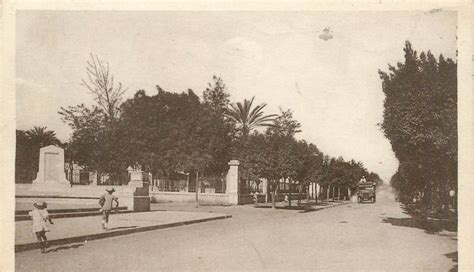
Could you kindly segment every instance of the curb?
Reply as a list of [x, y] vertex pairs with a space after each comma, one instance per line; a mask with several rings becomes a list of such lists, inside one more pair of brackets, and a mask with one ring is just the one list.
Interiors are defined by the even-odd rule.
[[320, 207], [308, 210], [309, 211], [303, 211], [306, 212], [310, 212], [317, 211], [330, 208], [344, 205], [347, 205], [351, 203], [349, 200], [348, 202], [344, 202], [335, 204], [333, 205]]
[[[64, 213], [52, 213], [48, 216], [53, 219], [67, 218], [84, 217], [93, 216], [97, 216], [103, 214], [99, 211], [92, 211], [88, 212], [84, 212]], [[15, 218], [15, 222], [26, 221], [32, 220], [30, 216], [28, 215], [16, 215]], [[115, 213], [118, 213], [116, 214], [136, 213], [136, 212], [130, 210], [122, 209]]]
[[[192, 224], [205, 222], [210, 221], [231, 218], [233, 217], [230, 215], [223, 215], [225, 216], [220, 216], [209, 218], [191, 220], [165, 224], [148, 226], [122, 230], [92, 234], [88, 235], [84, 235], [53, 240], [48, 240], [48, 245], [53, 246], [69, 244], [74, 243], [82, 243], [89, 240], [94, 240], [136, 233], [149, 231], [169, 228], [188, 225]], [[15, 245], [15, 253], [25, 251], [37, 249], [39, 248], [38, 243], [34, 241], [34, 243], [21, 244]]]
[[[346, 201], [348, 202], [339, 202], [332, 205], [329, 205], [318, 207], [309, 206], [311, 207], [307, 209], [305, 209], [306, 205], [304, 204], [301, 205], [299, 211], [301, 213], [313, 212], [321, 210], [339, 206], [350, 204], [353, 203], [350, 201]], [[280, 208], [282, 207], [277, 207], [277, 209]], [[299, 210], [294, 209], [297, 211]], [[272, 206], [268, 207], [271, 208], [271, 207]], [[295, 207], [297, 207], [296, 205]]]

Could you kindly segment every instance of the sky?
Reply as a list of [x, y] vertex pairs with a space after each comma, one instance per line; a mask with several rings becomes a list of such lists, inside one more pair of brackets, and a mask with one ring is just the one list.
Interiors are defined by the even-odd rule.
[[[16, 117], [17, 129], [29, 129], [35, 126], [44, 126], [55, 131], [60, 140], [67, 141], [72, 132], [57, 113], [61, 106], [72, 106], [82, 103], [92, 105], [92, 97], [80, 83], [85, 76], [85, 66], [91, 52], [108, 62], [116, 81], [129, 88], [124, 97], [129, 99], [137, 90], [144, 89], [148, 95], [156, 94], [156, 84], [168, 91], [181, 92], [191, 88], [200, 96], [214, 75], [221, 76], [228, 88], [231, 103], [255, 96], [256, 103], [267, 103], [266, 113], [278, 113], [280, 108], [292, 110], [296, 119], [302, 124], [302, 132], [296, 137], [316, 144], [321, 151], [333, 157], [341, 156], [346, 160], [354, 159], [362, 162], [368, 170], [376, 172], [387, 182], [396, 171], [398, 163], [379, 125], [383, 120], [383, 105], [384, 97], [378, 70], [388, 71], [388, 65], [403, 61], [405, 40], [409, 40], [417, 52], [430, 50], [435, 56], [456, 57], [456, 13], [447, 11], [430, 12], [418, 11], [344, 11], [332, 12], [310, 11], [306, 12], [168, 11], [17, 11], [16, 22]], [[326, 41], [318, 37], [327, 26], [331, 29], [334, 38]]]

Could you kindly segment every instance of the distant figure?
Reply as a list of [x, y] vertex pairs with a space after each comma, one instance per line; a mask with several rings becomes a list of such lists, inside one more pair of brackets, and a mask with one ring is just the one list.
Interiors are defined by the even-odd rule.
[[362, 177], [359, 182], [360, 183], [366, 183], [367, 182], [364, 175], [363, 177], [362, 175]]
[[253, 197], [254, 205], [257, 205], [258, 203], [258, 192], [254, 192]]
[[102, 228], [106, 230], [108, 226], [109, 216], [113, 208], [113, 204], [114, 200], [116, 203], [115, 207], [118, 208], [119, 205], [118, 198], [112, 194], [115, 192], [114, 188], [109, 188], [111, 189], [106, 189], [107, 193], [101, 196], [99, 203], [101, 207], [102, 215]]
[[41, 252], [43, 253], [47, 252], [44, 250], [48, 247], [47, 240], [45, 233], [49, 231], [48, 227], [47, 227], [46, 223], [48, 220], [50, 224], [54, 224], [51, 219], [47, 210], [47, 206], [46, 202], [38, 202], [33, 204], [34, 208], [28, 215], [32, 217], [33, 225], [33, 232], [36, 236]]

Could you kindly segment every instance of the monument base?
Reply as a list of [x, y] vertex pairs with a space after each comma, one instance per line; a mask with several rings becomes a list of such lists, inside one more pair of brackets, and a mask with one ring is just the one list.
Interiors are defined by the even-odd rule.
[[133, 211], [138, 212], [143, 212], [150, 211], [150, 197], [148, 196], [134, 196], [133, 199]]
[[30, 187], [32, 191], [54, 192], [63, 192], [68, 191], [72, 188], [71, 187], [69, 183], [60, 182], [62, 183], [54, 182], [33, 182]]
[[143, 187], [143, 182], [141, 181], [130, 181], [127, 186], [137, 188], [139, 188]]

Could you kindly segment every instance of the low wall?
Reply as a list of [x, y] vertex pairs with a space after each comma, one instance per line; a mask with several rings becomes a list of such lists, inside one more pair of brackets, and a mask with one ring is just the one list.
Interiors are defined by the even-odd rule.
[[105, 193], [105, 189], [110, 188], [115, 188], [116, 194], [125, 191], [130, 191], [130, 187], [124, 186], [116, 186], [94, 185], [77, 185], [58, 188], [57, 187], [49, 188], [46, 186], [41, 188], [40, 185], [34, 186], [31, 184], [15, 184], [15, 197], [41, 196], [43, 197], [48, 196], [52, 196], [56, 198], [98, 198]]
[[[253, 196], [254, 195], [239, 195], [239, 205], [252, 204], [254, 203]], [[258, 200], [258, 203], [265, 203], [265, 195], [261, 194], [257, 196]]]
[[[168, 202], [191, 203], [196, 203], [196, 193], [180, 192], [161, 192], [153, 191], [149, 193], [153, 202]], [[226, 194], [217, 194], [203, 193], [199, 193], [198, 198], [200, 204], [207, 205], [230, 205], [230, 196]]]
[[133, 192], [136, 190], [132, 187], [126, 186], [114, 186], [92, 185], [86, 185], [62, 186], [23, 184], [15, 184], [15, 197], [18, 202], [27, 202], [28, 199], [54, 199], [54, 202], [62, 202], [67, 203], [75, 199], [78, 200], [89, 200], [85, 202], [96, 202], [98, 198], [106, 192], [105, 189], [110, 188], [115, 188], [115, 194], [119, 199], [120, 205], [132, 210], [134, 209], [134, 199]]
[[[134, 188], [126, 186], [85, 185], [75, 185], [71, 187], [53, 188], [42, 187], [36, 188], [30, 184], [16, 184], [15, 187], [16, 192], [15, 193], [16, 198], [25, 198], [36, 197], [62, 199], [96, 199], [105, 193], [105, 189], [113, 187], [116, 191], [114, 194], [119, 198], [120, 204], [129, 207], [129, 208], [134, 206], [133, 195]], [[170, 202], [195, 203], [195, 193], [181, 192], [167, 192], [151, 191], [150, 194], [152, 201], [161, 202]], [[199, 203], [205, 205], [232, 205], [231, 195], [227, 194], [207, 193], [199, 193]]]

